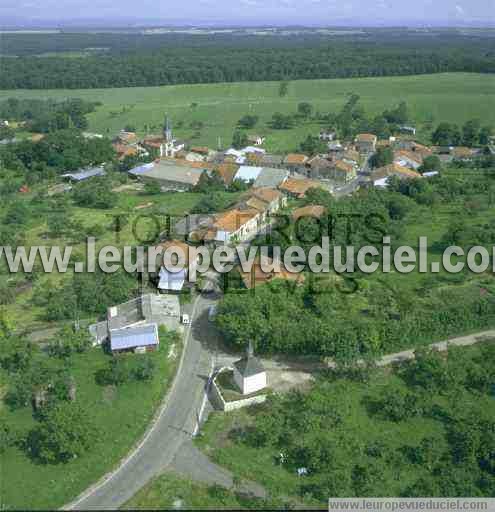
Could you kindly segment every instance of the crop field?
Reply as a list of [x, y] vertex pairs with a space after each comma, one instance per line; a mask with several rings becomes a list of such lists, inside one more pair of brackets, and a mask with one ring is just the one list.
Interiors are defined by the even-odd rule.
[[462, 123], [469, 119], [478, 118], [484, 124], [495, 124], [495, 76], [487, 74], [446, 73], [442, 74], [395, 77], [291, 81], [286, 96], [279, 97], [279, 82], [252, 82], [224, 84], [209, 84], [107, 89], [59, 90], [34, 90], [0, 91], [0, 101], [9, 97], [28, 98], [58, 98], [77, 97], [103, 103], [89, 117], [89, 130], [112, 135], [127, 125], [133, 126], [140, 134], [160, 132], [165, 113], [171, 117], [176, 137], [189, 139], [195, 144], [206, 144], [213, 148], [229, 146], [238, 119], [247, 113], [259, 116], [258, 125], [250, 131], [267, 136], [266, 148], [270, 151], [294, 151], [307, 134], [318, 132], [320, 125], [316, 122], [298, 122], [292, 130], [273, 130], [267, 125], [274, 112], [295, 113], [298, 102], [310, 102], [316, 112], [338, 112], [350, 93], [360, 94], [362, 104], [369, 114], [379, 113], [403, 100], [408, 104], [413, 122], [418, 126], [420, 139], [427, 137], [431, 126], [443, 121]]

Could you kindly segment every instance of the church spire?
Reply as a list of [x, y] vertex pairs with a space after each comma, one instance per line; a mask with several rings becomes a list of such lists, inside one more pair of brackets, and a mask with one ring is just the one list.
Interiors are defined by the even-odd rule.
[[170, 121], [168, 117], [166, 115], [163, 130], [165, 140], [169, 143], [172, 142], [172, 130]]

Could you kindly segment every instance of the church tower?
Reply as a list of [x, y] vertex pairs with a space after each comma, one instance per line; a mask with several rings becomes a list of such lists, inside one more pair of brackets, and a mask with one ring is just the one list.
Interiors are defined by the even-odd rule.
[[169, 116], [166, 116], [163, 128], [163, 132], [164, 138], [167, 143], [171, 143], [172, 141], [172, 130], [170, 121], [168, 117]]
[[165, 156], [167, 157], [172, 156], [173, 158], [175, 152], [174, 149], [174, 140], [173, 140], [171, 124], [168, 117], [166, 115], [165, 120], [163, 127], [163, 133], [165, 141], [162, 145], [161, 156]]

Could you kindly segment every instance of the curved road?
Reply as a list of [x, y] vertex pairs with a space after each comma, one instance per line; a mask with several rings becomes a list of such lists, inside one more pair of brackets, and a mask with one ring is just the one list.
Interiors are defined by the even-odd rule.
[[209, 341], [208, 316], [208, 308], [215, 300], [200, 297], [194, 302], [190, 325], [186, 333], [184, 349], [177, 375], [167, 397], [166, 402], [154, 424], [139, 445], [123, 463], [103, 481], [96, 484], [70, 504], [63, 508], [67, 510], [116, 509], [120, 507], [153, 478], [162, 472], [172, 461], [185, 441], [190, 440], [197, 430], [200, 417], [206, 404], [205, 387], [212, 370], [213, 359], [207, 346]]

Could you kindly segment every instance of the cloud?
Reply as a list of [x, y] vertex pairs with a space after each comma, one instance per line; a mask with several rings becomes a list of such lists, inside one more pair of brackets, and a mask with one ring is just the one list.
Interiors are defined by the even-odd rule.
[[457, 4], [455, 7], [456, 12], [459, 16], [463, 16], [465, 15], [465, 11], [464, 9], [461, 5]]

